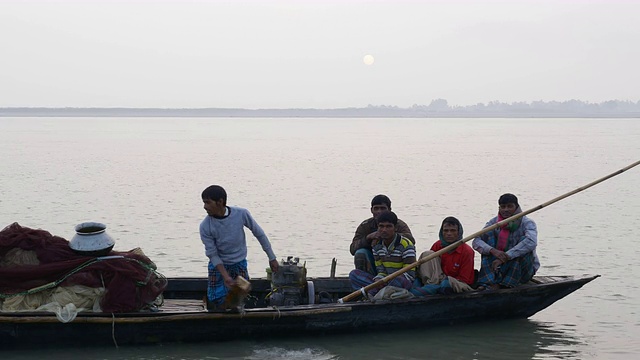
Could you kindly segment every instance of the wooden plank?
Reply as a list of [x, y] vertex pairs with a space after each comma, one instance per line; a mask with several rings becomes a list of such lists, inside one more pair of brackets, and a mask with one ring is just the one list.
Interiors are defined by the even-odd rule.
[[199, 300], [183, 299], [167, 299], [159, 309], [159, 312], [166, 313], [176, 313], [193, 312], [204, 311], [205, 309], [203, 301]]

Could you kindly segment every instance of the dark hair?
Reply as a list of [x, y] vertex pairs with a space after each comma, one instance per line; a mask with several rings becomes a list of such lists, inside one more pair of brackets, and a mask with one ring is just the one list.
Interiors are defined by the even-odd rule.
[[517, 207], [518, 205], [518, 200], [516, 196], [510, 193], [506, 193], [502, 195], [501, 195], [498, 201], [498, 204], [501, 205], [510, 203], [514, 203]]
[[374, 196], [371, 202], [371, 208], [375, 205], [386, 205], [390, 211], [391, 209], [391, 200], [386, 195], [380, 194], [375, 196]]
[[385, 211], [381, 213], [380, 214], [377, 219], [377, 223], [379, 224], [383, 222], [388, 222], [394, 224], [392, 225], [397, 225], [398, 219], [395, 213], [391, 211]]
[[461, 225], [460, 221], [456, 218], [452, 216], [448, 216], [450, 217], [446, 217], [442, 222], [442, 225], [446, 224], [455, 225], [459, 227], [460, 229]]
[[459, 239], [458, 240], [462, 238], [463, 233], [463, 229], [462, 225], [458, 219], [452, 216], [448, 216], [450, 217], [447, 217], [443, 220], [441, 225], [440, 232], [442, 232], [442, 230], [445, 224], [454, 225], [458, 228], [459, 235]]
[[202, 199], [209, 199], [214, 201], [223, 200], [226, 205], [227, 198], [227, 194], [225, 190], [221, 186], [217, 185], [212, 185], [208, 187], [202, 192]]

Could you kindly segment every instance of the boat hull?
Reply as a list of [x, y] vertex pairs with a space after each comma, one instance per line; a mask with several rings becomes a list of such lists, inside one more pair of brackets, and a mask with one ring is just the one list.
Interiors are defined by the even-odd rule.
[[[537, 277], [538, 283], [530, 283], [517, 288], [448, 295], [440, 295], [404, 300], [369, 302], [359, 301], [342, 304], [338, 303], [277, 307], [266, 307], [247, 309], [241, 313], [215, 313], [205, 311], [201, 301], [196, 298], [204, 294], [205, 279], [171, 279], [167, 292], [167, 305], [157, 312], [110, 314], [81, 313], [70, 323], [61, 323], [50, 313], [0, 313], [0, 344], [5, 346], [78, 345], [118, 345], [181, 342], [210, 342], [246, 338], [259, 338], [282, 337], [355, 331], [362, 332], [378, 328], [381, 323], [386, 327], [398, 324], [401, 328], [461, 324], [480, 321], [530, 317], [599, 276], [575, 277]], [[317, 282], [327, 288], [334, 286], [334, 295], [343, 296], [346, 279], [336, 280], [325, 279]], [[258, 290], [266, 284], [258, 280]], [[317, 287], [320, 292], [323, 286]]]

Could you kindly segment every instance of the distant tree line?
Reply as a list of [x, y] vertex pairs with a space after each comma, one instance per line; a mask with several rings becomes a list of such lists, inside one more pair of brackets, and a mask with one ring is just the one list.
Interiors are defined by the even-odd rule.
[[435, 112], [487, 113], [486, 112], [494, 113], [498, 112], [503, 113], [574, 113], [591, 114], [614, 113], [640, 113], [640, 100], [636, 102], [631, 101], [611, 100], [599, 103], [591, 103], [578, 100], [558, 101], [534, 101], [530, 103], [526, 102], [515, 102], [509, 103], [497, 101], [491, 101], [486, 104], [480, 103], [474, 105], [460, 106], [450, 106], [446, 99], [433, 99], [429, 105], [413, 105], [412, 108], [418, 111]]
[[640, 117], [640, 102], [613, 100], [597, 103], [584, 102], [579, 100], [518, 102], [509, 103], [497, 101], [464, 106], [456, 105], [449, 105], [446, 99], [434, 99], [427, 105], [414, 105], [408, 108], [382, 105], [369, 105], [363, 108], [351, 107], [347, 108], [325, 109], [294, 108], [286, 109], [251, 109], [229, 108], [86, 108], [72, 107], [58, 108], [36, 107], [12, 107], [0, 108], [0, 116], [9, 117], [129, 117], [410, 117], [414, 118], [459, 117], [632, 117]]

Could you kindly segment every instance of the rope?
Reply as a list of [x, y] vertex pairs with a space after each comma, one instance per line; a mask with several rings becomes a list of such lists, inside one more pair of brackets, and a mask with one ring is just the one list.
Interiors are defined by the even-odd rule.
[[276, 306], [272, 306], [273, 309], [277, 311], [277, 317], [276, 316], [275, 313], [272, 320], [276, 320], [276, 318], [279, 318], [277, 319], [281, 318], [281, 313], [278, 307]]
[[57, 286], [65, 280], [72, 275], [89, 266], [97, 262], [97, 258], [88, 261], [82, 264], [69, 272], [59, 279], [41, 286], [30, 289], [22, 292], [10, 294], [0, 293], [0, 298], [4, 299], [9, 298], [20, 295], [28, 295], [40, 292], [46, 290], [50, 289]]
[[138, 263], [140, 266], [149, 271], [144, 282], [137, 281], [138, 286], [146, 285], [150, 278], [152, 273], [161, 278], [165, 276], [158, 272], [150, 265], [136, 259], [129, 258], [119, 255], [114, 256], [109, 256], [97, 257], [87, 261], [84, 263], [73, 269], [59, 279], [43, 285], [20, 292], [8, 294], [6, 293], [0, 293], [0, 299], [5, 299], [21, 295], [30, 295], [56, 287], [69, 277], [86, 268], [100, 261], [115, 259], [121, 259]]
[[117, 350], [119, 348], [115, 337], [115, 316], [112, 312], [112, 339]]

